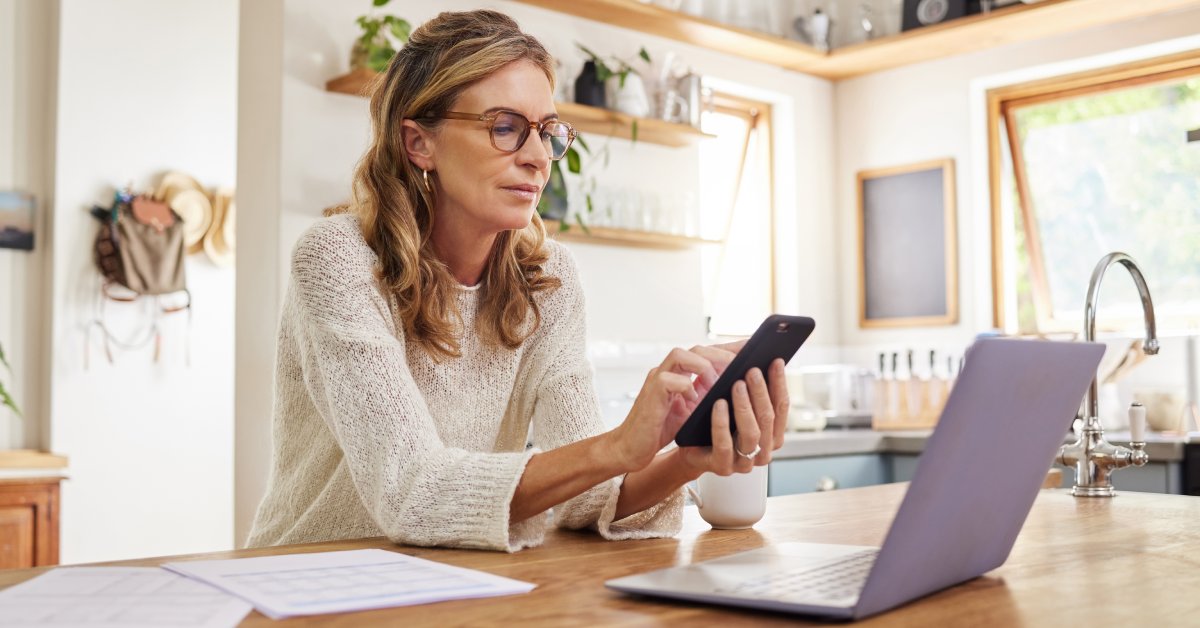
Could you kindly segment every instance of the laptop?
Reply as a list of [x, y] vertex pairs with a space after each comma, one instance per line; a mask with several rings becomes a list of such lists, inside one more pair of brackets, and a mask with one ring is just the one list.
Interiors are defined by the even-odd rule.
[[809, 543], [781, 543], [717, 559], [608, 581], [607, 587], [629, 593], [843, 619], [862, 619], [981, 575], [1004, 564], [1105, 351], [1102, 344], [981, 338], [968, 351], [964, 365], [881, 548]]

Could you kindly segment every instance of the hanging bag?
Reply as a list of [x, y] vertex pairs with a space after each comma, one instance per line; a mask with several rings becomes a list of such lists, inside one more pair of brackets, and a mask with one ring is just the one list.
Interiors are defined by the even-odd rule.
[[118, 192], [111, 209], [96, 208], [93, 212], [103, 222], [94, 243], [94, 256], [97, 267], [108, 282], [120, 284], [139, 295], [154, 296], [187, 290], [184, 263], [184, 236], [182, 220], [165, 204], [143, 195], [133, 196]]
[[[187, 310], [189, 330], [191, 323], [191, 295], [187, 289], [184, 267], [185, 242], [184, 223], [166, 204], [151, 197], [116, 191], [111, 208], [93, 207], [92, 214], [102, 223], [93, 244], [94, 262], [104, 278], [96, 319], [89, 324], [84, 347], [84, 366], [88, 366], [92, 327], [98, 327], [102, 335], [106, 358], [113, 363], [112, 345], [125, 349], [138, 348], [153, 340], [155, 363], [160, 358], [162, 343], [162, 330], [158, 322], [161, 316]], [[114, 336], [105, 323], [105, 304], [108, 300], [131, 302], [145, 296], [154, 299], [155, 304], [153, 318], [139, 340], [123, 340]], [[159, 298], [172, 293], [179, 293], [186, 299], [181, 303], [165, 306]], [[185, 362], [190, 364], [190, 340], [185, 343]], [[124, 287], [128, 292], [111, 290], [116, 285]]]

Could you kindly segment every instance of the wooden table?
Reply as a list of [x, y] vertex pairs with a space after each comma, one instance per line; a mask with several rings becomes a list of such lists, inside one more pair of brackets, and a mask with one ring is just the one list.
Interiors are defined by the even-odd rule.
[[[689, 507], [683, 531], [677, 538], [609, 543], [587, 533], [550, 531], [543, 546], [510, 555], [492, 552], [397, 547], [380, 538], [108, 563], [127, 565], [156, 565], [169, 560], [240, 557], [362, 548], [384, 548], [536, 583], [539, 587], [528, 595], [463, 601], [274, 622], [254, 611], [243, 626], [314, 625], [332, 626], [625, 625], [733, 626], [801, 623], [798, 617], [625, 596], [602, 587], [604, 580], [658, 568], [714, 558], [776, 542], [801, 541], [880, 545], [907, 485], [893, 484], [866, 488], [771, 498], [767, 516], [753, 530], [711, 531]], [[1074, 626], [1195, 625], [1200, 619], [1200, 498], [1172, 495], [1123, 493], [1114, 499], [1075, 499], [1062, 489], [1042, 491], [1007, 563], [989, 574], [862, 622], [867, 625], [922, 626]], [[0, 571], [0, 588], [43, 573], [44, 568]]]

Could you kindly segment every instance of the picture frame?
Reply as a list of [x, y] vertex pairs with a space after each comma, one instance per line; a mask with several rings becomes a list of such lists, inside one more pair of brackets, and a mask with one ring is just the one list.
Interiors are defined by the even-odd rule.
[[33, 196], [23, 192], [12, 190], [0, 190], [0, 249], [10, 249], [32, 251], [34, 247], [36, 226], [36, 204]]
[[864, 328], [904, 327], [951, 325], [958, 323], [958, 283], [955, 167], [953, 159], [945, 158], [894, 167], [859, 171], [856, 178], [859, 280], [859, 327]]

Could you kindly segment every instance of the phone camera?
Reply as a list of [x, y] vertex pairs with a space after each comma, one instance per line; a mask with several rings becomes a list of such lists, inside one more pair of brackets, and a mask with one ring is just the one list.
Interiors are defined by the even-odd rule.
[[789, 323], [783, 322], [777, 324], [777, 332], [782, 333], [786, 332], [789, 328]]

